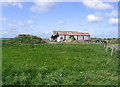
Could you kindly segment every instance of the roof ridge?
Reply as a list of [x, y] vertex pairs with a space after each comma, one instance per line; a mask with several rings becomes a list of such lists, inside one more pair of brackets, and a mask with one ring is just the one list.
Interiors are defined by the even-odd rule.
[[79, 32], [77, 31], [52, 31], [55, 32]]
[[55, 32], [72, 32], [83, 33], [87, 33], [89, 32], [84, 32], [72, 31], [52, 31]]

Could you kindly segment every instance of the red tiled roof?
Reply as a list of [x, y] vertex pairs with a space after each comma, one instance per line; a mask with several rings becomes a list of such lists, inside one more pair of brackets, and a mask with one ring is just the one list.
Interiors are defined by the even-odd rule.
[[58, 32], [59, 35], [77, 35], [86, 36], [90, 36], [90, 34], [89, 33], [85, 33], [73, 32]]

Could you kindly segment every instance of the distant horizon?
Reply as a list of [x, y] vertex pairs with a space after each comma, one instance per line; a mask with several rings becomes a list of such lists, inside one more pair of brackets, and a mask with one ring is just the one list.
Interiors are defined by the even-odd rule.
[[[16, 36], [15, 37], [0, 37], [0, 39], [10, 39], [10, 38], [15, 38]], [[105, 38], [101, 38], [101, 37], [90, 37], [90, 38], [101, 38], [101, 39], [105, 39]], [[42, 39], [50, 39], [51, 37], [48, 38], [43, 38], [41, 37]], [[119, 39], [119, 37], [112, 37], [113, 38]], [[30, 33], [29, 35], [31, 35]], [[36, 34], [35, 36], [37, 36]], [[108, 39], [109, 37], [107, 37]], [[19, 34], [18, 34], [17, 37]], [[23, 33], [24, 34], [24, 33]], [[39, 36], [40, 37], [40, 36]]]

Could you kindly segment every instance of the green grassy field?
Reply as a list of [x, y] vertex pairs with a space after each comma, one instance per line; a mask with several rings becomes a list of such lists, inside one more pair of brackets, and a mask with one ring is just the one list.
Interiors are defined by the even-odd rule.
[[14, 44], [3, 44], [2, 51], [2, 69], [3, 81], [3, 85], [53, 85], [117, 85], [118, 83], [118, 57], [115, 52], [115, 54], [111, 57], [110, 55], [110, 51], [106, 53], [104, 48], [99, 45], [95, 44], [45, 44], [34, 44], [36, 45], [28, 44], [20, 44], [22, 45]]

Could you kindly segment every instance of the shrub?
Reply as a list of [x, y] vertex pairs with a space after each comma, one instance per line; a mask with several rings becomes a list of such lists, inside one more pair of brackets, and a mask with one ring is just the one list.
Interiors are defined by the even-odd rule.
[[75, 35], [70, 35], [70, 37], [68, 38], [75, 40], [76, 40], [74, 36]]
[[33, 44], [38, 43], [36, 44], [41, 43], [43, 43], [45, 41], [42, 42], [42, 38], [36, 36], [28, 35], [20, 35], [16, 37], [11, 39], [10, 41], [14, 41], [12, 42], [17, 43], [29, 44]]

